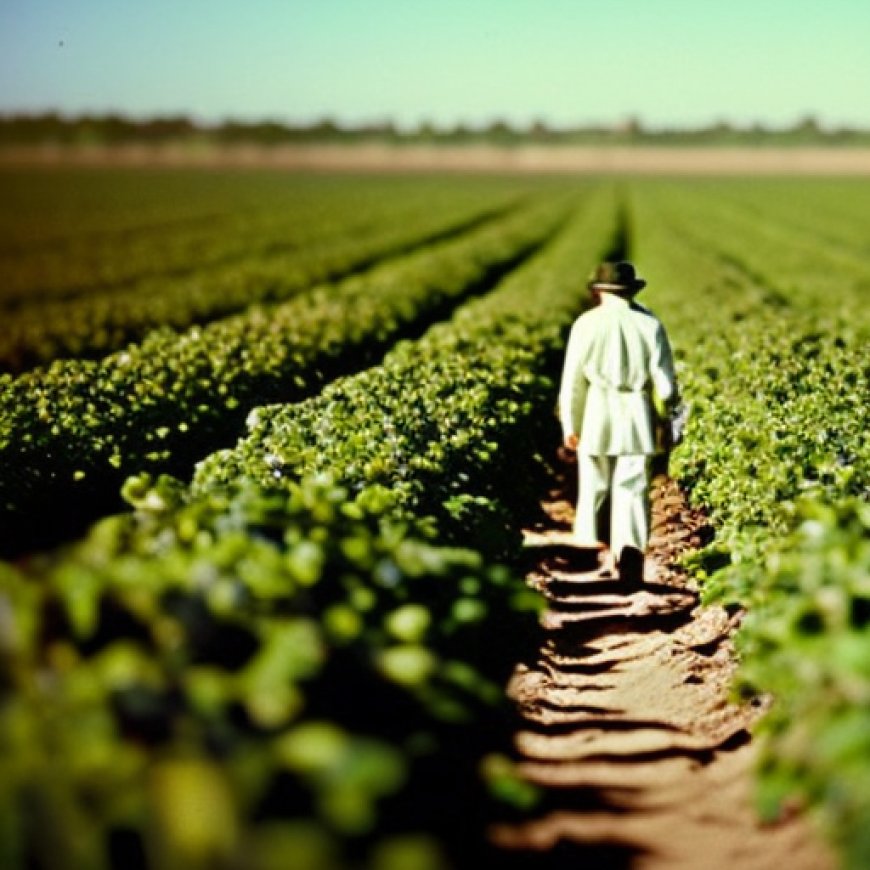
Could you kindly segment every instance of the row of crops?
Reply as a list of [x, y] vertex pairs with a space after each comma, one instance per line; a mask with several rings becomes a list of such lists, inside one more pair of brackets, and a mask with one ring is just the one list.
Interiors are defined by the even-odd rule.
[[[71, 299], [36, 301], [33, 286], [27, 287], [28, 301], [4, 313], [5, 328], [0, 343], [0, 369], [15, 373], [62, 358], [98, 358], [144, 336], [157, 327], [181, 328], [209, 322], [256, 303], [273, 304], [288, 299], [314, 286], [358, 272], [375, 263], [461, 233], [517, 203], [482, 203], [479, 194], [469, 194], [466, 202], [433, 203], [422, 208], [417, 200], [402, 209], [400, 202], [361, 214], [345, 205], [340, 215], [308, 215], [304, 208], [294, 207], [295, 223], [264, 227], [254, 223], [254, 240], [236, 232], [214, 243], [221, 259], [213, 264], [206, 261], [130, 281], [117, 281], [107, 288], [83, 285]], [[165, 263], [153, 251], [148, 262]], [[31, 279], [33, 272], [25, 261], [26, 276]], [[130, 253], [125, 251], [114, 254], [119, 260]]]
[[[870, 282], [870, 245], [866, 233], [870, 211], [868, 201], [840, 187], [836, 203], [827, 185], [808, 183], [804, 201], [782, 181], [748, 187], [718, 184], [638, 186], [631, 194], [632, 237], [636, 255], [652, 279], [649, 300], [669, 325], [681, 351], [684, 388], [695, 409], [689, 432], [672, 469], [710, 515], [718, 533], [715, 543], [688, 561], [703, 580], [704, 599], [748, 609], [738, 637], [742, 666], [739, 687], [742, 693], [773, 692], [773, 706], [758, 729], [763, 738], [759, 800], [763, 814], [775, 818], [796, 794], [818, 809], [828, 832], [842, 848], [847, 867], [867, 867], [870, 851], [866, 822], [870, 808], [870, 443], [866, 435], [870, 394], [870, 320], [864, 307]], [[811, 221], [817, 196], [824, 222]]]
[[491, 861], [481, 834], [488, 820], [529, 810], [539, 796], [513, 774], [507, 740], [512, 716], [502, 688], [514, 665], [534, 644], [539, 602], [505, 565], [518, 554], [517, 514], [534, 501], [539, 454], [556, 445], [555, 388], [568, 327], [585, 302], [585, 275], [605, 255], [629, 253], [650, 283], [642, 298], [668, 325], [693, 415], [672, 467], [716, 525], [716, 541], [688, 561], [711, 599], [743, 607], [741, 690], [776, 695], [765, 729], [762, 805], [770, 816], [795, 792], [819, 807], [852, 866], [870, 861], [864, 827], [870, 783], [870, 593], [868, 575], [867, 317], [860, 306], [870, 284], [865, 187], [846, 181], [653, 181], [609, 182], [458, 177], [395, 178], [189, 173], [130, 174], [95, 172], [21, 175], [2, 214], [0, 306], [11, 323], [29, 323], [29, 344], [0, 377], [0, 550], [15, 561], [0, 563], [0, 694], [0, 864], [12, 867], [284, 867], [290, 854], [300, 866], [401, 868], [478, 865]]
[[86, 171], [3, 173], [4, 203], [0, 218], [0, 306], [7, 311], [74, 296], [85, 298], [112, 292], [122, 295], [136, 285], [159, 294], [158, 279], [210, 273], [222, 266], [298, 249], [331, 237], [339, 248], [348, 234], [380, 233], [402, 221], [432, 220], [447, 224], [452, 215], [504, 206], [530, 192], [530, 186], [497, 178], [477, 178], [461, 184], [396, 177], [386, 196], [383, 181], [368, 177], [282, 176], [271, 173], [194, 173], [155, 171], [142, 173]]
[[[98, 866], [283, 866], [289, 855], [301, 866], [433, 867], [477, 861], [487, 816], [526, 805], [536, 795], [514, 776], [506, 753], [510, 710], [501, 686], [534, 636], [539, 601], [507, 570], [490, 566], [494, 552], [508, 548], [507, 508], [498, 501], [507, 463], [532, 453], [547, 415], [565, 332], [576, 311], [588, 265], [603, 254], [613, 233], [610, 202], [604, 190], [529, 208], [494, 231], [483, 228], [456, 242], [456, 257], [426, 260], [433, 279], [415, 296], [414, 272], [393, 273], [365, 298], [412, 314], [421, 303], [439, 307], [438, 294], [466, 296], [469, 282], [489, 290], [491, 263], [518, 265], [504, 280], [417, 339], [397, 342], [380, 364], [339, 380], [309, 400], [260, 408], [249, 416], [250, 435], [201, 463], [192, 487], [170, 477], [131, 476], [123, 492], [134, 511], [102, 519], [82, 541], [54, 555], [31, 556], [25, 573], [6, 569], [10, 629], [4, 638], [4, 684], [13, 689], [0, 724], [11, 751], [3, 760], [5, 865]], [[365, 311], [348, 312], [339, 286], [334, 307], [359, 326]], [[486, 554], [459, 547], [473, 542]]]
[[[165, 329], [150, 332], [142, 341], [98, 360], [62, 360], [19, 376], [0, 376], [0, 463], [10, 470], [0, 478], [0, 552], [10, 553], [46, 542], [76, 521], [103, 513], [118, 502], [117, 492], [125, 477], [137, 471], [185, 473], [196, 458], [234, 440], [247, 409], [271, 400], [293, 401], [312, 394], [337, 375], [372, 364], [397, 339], [418, 333], [466, 297], [486, 291], [502, 275], [546, 241], [566, 215], [567, 199], [560, 195], [509, 213], [334, 284], [320, 285], [283, 303], [252, 305], [239, 314], [181, 332]], [[34, 514], [43, 520], [37, 528], [31, 523]]]

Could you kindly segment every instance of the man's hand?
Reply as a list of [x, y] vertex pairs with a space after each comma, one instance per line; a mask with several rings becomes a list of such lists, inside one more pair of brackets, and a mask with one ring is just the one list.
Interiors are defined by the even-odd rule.
[[564, 447], [568, 450], [574, 452], [576, 451], [579, 444], [579, 439], [578, 435], [573, 433], [568, 435], [564, 439]]

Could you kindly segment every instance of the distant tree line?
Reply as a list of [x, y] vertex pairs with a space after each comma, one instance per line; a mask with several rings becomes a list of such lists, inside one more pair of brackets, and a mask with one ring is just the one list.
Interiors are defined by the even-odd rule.
[[216, 124], [200, 124], [183, 115], [135, 119], [116, 114], [69, 116], [51, 113], [0, 115], [0, 146], [25, 145], [104, 145], [145, 143], [161, 144], [176, 143], [281, 145], [342, 143], [487, 144], [506, 146], [529, 144], [670, 144], [751, 145], [778, 144], [807, 144], [870, 145], [870, 129], [846, 128], [826, 129], [812, 116], [806, 116], [790, 126], [774, 128], [762, 125], [736, 126], [724, 121], [694, 128], [648, 128], [636, 117], [618, 124], [568, 127], [555, 127], [539, 119], [523, 126], [497, 119], [480, 126], [461, 124], [446, 126], [423, 121], [412, 129], [400, 129], [390, 121], [352, 125], [328, 117], [309, 124], [297, 125], [270, 120], [249, 122], [229, 119]]

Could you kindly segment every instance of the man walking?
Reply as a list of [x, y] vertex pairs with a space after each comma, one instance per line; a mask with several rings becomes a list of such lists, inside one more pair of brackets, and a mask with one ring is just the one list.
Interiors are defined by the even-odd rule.
[[663, 325], [650, 311], [634, 303], [634, 296], [647, 282], [637, 278], [631, 262], [601, 263], [587, 285], [600, 302], [575, 320], [568, 342], [559, 398], [559, 412], [566, 449], [578, 451], [579, 492], [574, 529], [576, 543], [586, 546], [600, 546], [599, 510], [610, 495], [610, 562], [624, 580], [642, 579], [643, 556], [648, 543], [650, 519], [649, 482], [651, 457], [656, 451], [655, 423], [668, 418], [679, 401], [671, 347]]

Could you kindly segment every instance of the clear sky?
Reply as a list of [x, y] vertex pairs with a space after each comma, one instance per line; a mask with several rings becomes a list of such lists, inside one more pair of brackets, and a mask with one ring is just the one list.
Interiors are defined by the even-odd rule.
[[326, 116], [350, 122], [390, 118], [404, 126], [430, 120], [437, 124], [486, 123], [499, 117], [520, 124], [539, 118], [553, 124], [614, 123], [633, 115], [652, 126], [694, 126], [722, 120], [785, 126], [810, 113], [825, 124], [870, 127], [870, 0], [421, 0], [0, 0], [0, 112], [56, 110], [69, 114], [116, 111], [136, 116], [185, 112], [207, 122], [225, 118], [309, 121]]

